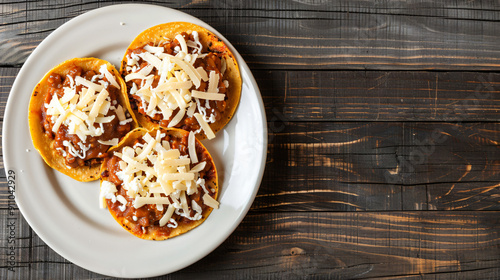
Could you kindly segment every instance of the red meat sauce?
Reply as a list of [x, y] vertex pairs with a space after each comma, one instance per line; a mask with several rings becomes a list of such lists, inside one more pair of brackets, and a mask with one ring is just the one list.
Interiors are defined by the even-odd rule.
[[[106, 153], [110, 146], [100, 144], [97, 140], [105, 141], [122, 137], [131, 130], [131, 123], [120, 125], [117, 115], [111, 122], [103, 124], [104, 131], [102, 135], [96, 137], [88, 136], [83, 144], [90, 147], [86, 154], [84, 159], [72, 155], [68, 152], [68, 148], [63, 145], [63, 141], [69, 141], [77, 151], [82, 152], [78, 144], [83, 141], [76, 135], [69, 133], [66, 125], [62, 124], [56, 134], [52, 130], [53, 124], [50, 120], [50, 116], [47, 115], [47, 109], [43, 105], [41, 109], [42, 119], [42, 123], [45, 135], [51, 139], [54, 139], [52, 149], [60, 148], [66, 152], [65, 160], [65, 164], [72, 168], [83, 166], [91, 166], [100, 163], [107, 155]], [[45, 97], [44, 103], [49, 104], [54, 94], [57, 94], [58, 98], [62, 98], [64, 94], [63, 87], [70, 87], [70, 79], [65, 76], [64, 77], [58, 74], [53, 73], [47, 78], [48, 86], [48, 91]], [[97, 73], [91, 70], [85, 72], [80, 66], [74, 66], [69, 69], [68, 75], [75, 79], [75, 77], [80, 76], [90, 81]], [[113, 86], [108, 83], [106, 89], [109, 93], [110, 100], [117, 100], [120, 93], [119, 89]], [[115, 114], [113, 110], [109, 110], [107, 117]], [[76, 86], [77, 93], [80, 92], [83, 86]], [[63, 156], [63, 152], [57, 150], [58, 154]], [[104, 77], [101, 79], [107, 82], [109, 81]], [[98, 124], [93, 125], [98, 128]]]
[[[113, 155], [106, 161], [106, 168], [101, 175], [102, 179], [114, 183], [117, 189], [116, 195], [121, 195], [127, 200], [126, 209], [122, 212], [119, 208], [122, 204], [118, 201], [112, 202], [110, 198], [106, 200], [109, 210], [115, 213], [116, 217], [123, 217], [135, 226], [131, 229], [138, 233], [143, 233], [144, 231], [153, 230], [159, 235], [168, 235], [172, 229], [167, 226], [170, 222], [160, 228], [159, 222], [167, 210], [167, 206], [161, 211], [157, 210], [156, 204], [148, 204], [136, 209], [133, 205], [134, 198], [129, 197], [126, 190], [122, 185], [123, 182], [117, 177], [116, 173], [121, 170], [119, 166], [120, 158]], [[209, 153], [200, 145], [196, 141], [196, 151], [199, 162], [195, 164], [191, 163], [190, 169], [202, 161], [206, 162], [205, 168], [198, 174], [207, 182], [206, 189], [210, 192], [209, 195], [213, 197], [215, 194], [208, 185], [208, 182], [214, 180], [216, 176], [215, 166], [213, 166]], [[171, 149], [179, 149], [181, 155], [188, 155], [188, 133], [182, 137], [177, 137], [166, 135], [162, 140], [169, 141]], [[203, 214], [208, 207], [204, 204], [202, 198], [204, 192], [202, 188], [198, 186], [198, 192], [191, 195], [186, 195], [187, 203], [190, 210], [190, 216], [193, 217], [195, 213], [191, 206], [191, 201], [194, 200], [202, 209]], [[172, 217], [178, 224], [178, 227], [183, 227], [195, 222], [185, 217], [182, 217], [174, 213]], [[135, 141], [133, 146], [138, 143], [145, 144], [142, 138]], [[137, 217], [137, 221], [134, 221], [133, 216]], [[148, 161], [149, 166], [153, 165]], [[161, 197], [166, 197], [162, 193]]]
[[[195, 59], [194, 68], [202, 67], [208, 73], [215, 71], [219, 76], [218, 93], [226, 93], [227, 89], [223, 81], [221, 73], [221, 58], [222, 54], [215, 52], [209, 52], [206, 57]], [[135, 95], [129, 94], [129, 98], [132, 108], [145, 116], [153, 122], [159, 124], [166, 128], [170, 122], [178, 112], [179, 108], [175, 109], [169, 119], [163, 119], [163, 114], [157, 114], [153, 117], [147, 115], [145, 109], [148, 105], [143, 102], [139, 96]], [[216, 121], [220, 120], [226, 108], [226, 101], [212, 101], [200, 99], [200, 104], [202, 107], [210, 107], [206, 109], [206, 113], [209, 117], [212, 113]], [[186, 115], [175, 127], [190, 131], [197, 131], [200, 127], [194, 116], [190, 117]], [[175, 40], [157, 45], [154, 47], [164, 47], [164, 53], [176, 56], [177, 52], [175, 48], [180, 46], [179, 41]], [[150, 73], [154, 75], [153, 88], [157, 86], [160, 76], [157, 69], [155, 67]], [[199, 87], [192, 86], [191, 90], [206, 91], [208, 86], [208, 82], [202, 81]], [[139, 89], [143, 80], [135, 79], [127, 82], [128, 93], [129, 92], [133, 82]], [[128, 57], [132, 53], [139, 54], [145, 52], [144, 46], [126, 52]], [[135, 71], [138, 71], [149, 64], [141, 58], [138, 62], [141, 67]], [[186, 41], [190, 40], [194, 41], [194, 37], [183, 32], [182, 35]], [[193, 55], [197, 50], [188, 46], [188, 52]], [[201, 53], [205, 53], [208, 50], [204, 48]], [[155, 46], [151, 43], [147, 44], [151, 46]], [[199, 112], [197, 108], [194, 112]], [[205, 102], [209, 102], [208, 106]], [[227, 100], [227, 95], [225, 99]]]

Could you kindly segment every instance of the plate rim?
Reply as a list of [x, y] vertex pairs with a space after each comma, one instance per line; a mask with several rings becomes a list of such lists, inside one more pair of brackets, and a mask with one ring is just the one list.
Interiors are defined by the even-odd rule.
[[[208, 24], [201, 20], [193, 16], [178, 10], [162, 6], [150, 4], [140, 4], [131, 3], [125, 4], [111, 5], [91, 10], [75, 17], [61, 25], [45, 38], [39, 44], [28, 57], [18, 73], [9, 93], [6, 105], [2, 127], [3, 131], [2, 143], [2, 147], [4, 151], [3, 159], [5, 172], [7, 173], [11, 166], [10, 154], [6, 149], [9, 142], [9, 137], [6, 137], [6, 132], [11, 130], [6, 117], [13, 114], [14, 93], [19, 91], [21, 82], [19, 78], [25, 76], [27, 71], [27, 65], [37, 56], [40, 49], [51, 41], [53, 37], [57, 36], [65, 30], [70, 29], [72, 25], [84, 20], [88, 17], [98, 16], [99, 13], [103, 13], [126, 6], [132, 8], [134, 7], [139, 8], [145, 7], [162, 9], [179, 14], [189, 19], [187, 21], [202, 25], [221, 38], [234, 54], [240, 67], [240, 71], [245, 73], [253, 87], [255, 96], [260, 109], [260, 115], [263, 127], [261, 159], [259, 172], [248, 203], [244, 206], [232, 225], [218, 242], [214, 242], [203, 252], [196, 257], [188, 261], [184, 266], [171, 269], [164, 269], [155, 273], [145, 275], [145, 277], [151, 277], [168, 274], [186, 267], [205, 257], [223, 243], [234, 231], [240, 224], [250, 209], [254, 201], [261, 184], [263, 178], [267, 156], [268, 134], [266, 117], [264, 105], [260, 91], [253, 75], [248, 66], [239, 53], [229, 41], [216, 30]], [[40, 230], [40, 228], [34, 228], [27, 212], [26, 207], [21, 200], [20, 202], [14, 192], [16, 203], [23, 217], [34, 231], [48, 246], [58, 254], [76, 265], [93, 272], [106, 275], [121, 277], [128, 277], [125, 275], [116, 275], [94, 270], [85, 266], [81, 265], [79, 261], [61, 252], [56, 244], [52, 244], [45, 235], [46, 233]], [[130, 277], [138, 277], [136, 274]], [[167, 20], [164, 22], [171, 22], [171, 20]]]

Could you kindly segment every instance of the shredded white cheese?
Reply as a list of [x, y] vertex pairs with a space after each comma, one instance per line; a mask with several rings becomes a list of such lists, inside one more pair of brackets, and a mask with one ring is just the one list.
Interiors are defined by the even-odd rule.
[[215, 134], [214, 133], [202, 115], [198, 113], [195, 113], [194, 115], [201, 127], [204, 131], [208, 139], [212, 139], [215, 138]]
[[[171, 149], [168, 141], [162, 140], [166, 135], [158, 131], [155, 136], [146, 133], [142, 138], [145, 144], [137, 144], [132, 147], [125, 146], [121, 152], [115, 152], [114, 155], [120, 158], [119, 164], [120, 170], [116, 174], [123, 183], [121, 187], [125, 189], [127, 196], [135, 198], [131, 206], [137, 209], [149, 204], [153, 204], [164, 213], [160, 221], [160, 226], [177, 227], [177, 222], [172, 218], [174, 214], [193, 220], [201, 219], [202, 208], [192, 199], [188, 205], [188, 196], [200, 192], [203, 199], [203, 203], [209, 207], [218, 208], [218, 202], [211, 197], [205, 186], [205, 180], [199, 177], [206, 165], [205, 161], [200, 162], [190, 169], [191, 164], [199, 162], [196, 153], [195, 138], [192, 131], [188, 137], [189, 155], [182, 155], [178, 149]], [[112, 199], [121, 203], [118, 210], [125, 211], [127, 203], [126, 199], [120, 195], [115, 196], [117, 186], [103, 179], [100, 192], [101, 205], [105, 205], [105, 199]]]
[[[186, 117], [192, 117], [196, 111], [202, 115], [205, 121], [215, 122], [215, 118], [211, 119], [210, 114], [215, 109], [210, 107], [210, 101], [225, 101], [226, 94], [218, 92], [218, 84], [226, 69], [226, 63], [224, 59], [221, 61], [222, 73], [216, 73], [216, 71], [209, 71], [209, 73], [201, 67], [194, 68], [196, 60], [204, 57], [208, 54], [202, 52], [203, 47], [199, 40], [199, 34], [195, 31], [192, 35], [193, 40], [186, 40], [181, 34], [174, 36], [180, 45], [174, 49], [174, 55], [167, 54], [161, 45], [146, 45], [143, 52], [139, 54], [134, 53], [126, 57], [129, 72], [125, 77], [125, 81], [140, 80], [140, 87], [133, 83], [130, 93], [140, 98], [142, 108], [148, 116], [154, 117], [158, 114], [162, 115], [163, 120], [169, 120], [174, 112], [177, 111], [176, 115], [169, 121], [168, 127], [175, 127]], [[153, 77], [151, 73], [153, 69], [157, 69], [157, 83], [153, 86]], [[208, 82], [208, 86], [206, 90], [200, 92], [201, 81]], [[199, 99], [205, 99], [203, 107], [198, 100], [198, 107], [194, 101]], [[148, 63], [143, 67], [141, 61]], [[204, 129], [205, 133], [212, 135]], [[225, 79], [224, 84], [228, 86]], [[203, 127], [203, 123], [198, 123]]]
[[99, 198], [100, 208], [102, 209], [106, 208], [106, 199], [112, 199], [112, 202], [116, 201], [116, 197], [115, 194], [117, 191], [116, 186], [112, 183], [108, 181], [102, 181], [100, 189], [100, 193]]
[[218, 209], [219, 203], [209, 195], [206, 192], [203, 196], [203, 200], [204, 204], [205, 204], [215, 209]]
[[119, 141], [119, 138], [113, 138], [113, 139], [105, 141], [99, 140], [98, 141], [100, 144], [105, 145], [115, 146], [118, 145]]
[[107, 68], [107, 66], [108, 65], [104, 64], [100, 67], [100, 73], [104, 74], [104, 75], [106, 78], [111, 84], [112, 85], [119, 89], [121, 89], [120, 85], [119, 85], [114, 76]]
[[225, 96], [225, 94], [223, 94], [212, 92], [203, 92], [195, 90], [193, 90], [192, 93], [192, 97], [194, 97], [209, 100], [216, 100], [220, 101], [224, 100]]
[[189, 133], [188, 140], [188, 149], [189, 153], [192, 163], [196, 163], [198, 162], [198, 158], [197, 158], [195, 142], [196, 140], [194, 133], [192, 131]]
[[180, 109], [176, 115], [170, 122], [168, 125], [168, 127], [173, 127], [179, 123], [182, 119], [184, 116], [186, 112], [185, 109]]

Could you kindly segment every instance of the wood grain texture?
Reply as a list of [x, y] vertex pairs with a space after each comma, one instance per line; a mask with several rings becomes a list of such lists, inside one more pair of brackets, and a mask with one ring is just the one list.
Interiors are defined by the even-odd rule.
[[458, 72], [391, 71], [253, 71], [264, 99], [268, 120], [287, 121], [426, 121], [498, 121], [500, 112], [500, 75], [496, 73]]
[[[500, 279], [500, 58], [498, 24], [500, 20], [500, 5], [498, 1], [423, 1], [305, 0], [283, 1], [203, 0], [181, 1], [141, 1], [174, 8], [200, 18], [222, 33], [237, 49], [251, 68], [262, 94], [268, 122], [269, 142], [266, 169], [260, 189], [249, 213], [231, 236], [209, 256], [182, 270], [157, 279]], [[55, 29], [76, 16], [96, 8], [133, 1], [22, 0], [0, 2], [0, 126], [7, 120], [4, 115], [11, 86], [21, 66], [37, 45]], [[76, 266], [49, 248], [27, 224], [9, 195], [3, 162], [0, 162], [0, 279], [111, 279]], [[8, 270], [13, 255], [15, 272]]]
[[[340, 213], [336, 212], [262, 213], [250, 212], [233, 234], [212, 253], [200, 261], [183, 270], [158, 279], [234, 279], [236, 274], [241, 279], [269, 279], [276, 278], [305, 279], [368, 279], [387, 277], [410, 279], [442, 279], [458, 276], [465, 279], [498, 279], [500, 275], [500, 237], [500, 212], [386, 212], [382, 213], [364, 212]], [[2, 268], [0, 275], [1, 279], [67, 279], [71, 278], [100, 279], [110, 279], [101, 275], [90, 272], [71, 264], [53, 251], [34, 234], [22, 217], [18, 216], [13, 220], [18, 223], [15, 232], [17, 264], [13, 273]], [[0, 222], [5, 225], [7, 214], [1, 209]], [[8, 232], [1, 230], [0, 236], [3, 240], [8, 238]], [[0, 261], [5, 264], [5, 255], [1, 254]], [[3, 244], [1, 250], [7, 250]]]
[[487, 123], [391, 122], [300, 122], [279, 123], [281, 130], [271, 133], [268, 150], [268, 160], [261, 189], [253, 206], [255, 210], [304, 211], [402, 210], [461, 210], [499, 209], [500, 181], [500, 142], [499, 123]]
[[[200, 18], [217, 29], [232, 42], [253, 69], [347, 69], [388, 69], [393, 70], [410, 69], [414, 70], [429, 69], [454, 70], [500, 70], [497, 23], [500, 18], [498, 1], [406, 1], [368, 2], [360, 0], [328, 1], [248, 1], [216, 0], [211, 1], [174, 1], [165, 3], [160, 1], [143, 1], [153, 4], [171, 7]], [[4, 39], [0, 39], [0, 65], [20, 65], [40, 42], [56, 28], [73, 17], [96, 8], [128, 2], [124, 1], [99, 1], [83, 2], [75, 0], [39, 1], [29, 1], [25, 0], [1, 5], [0, 16], [3, 20], [0, 27]]]

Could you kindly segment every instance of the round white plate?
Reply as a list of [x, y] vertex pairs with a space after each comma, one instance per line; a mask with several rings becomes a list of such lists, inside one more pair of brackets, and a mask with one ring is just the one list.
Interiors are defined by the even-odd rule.
[[[247, 65], [231, 44], [210, 26], [196, 18], [172, 9], [149, 5], [125, 4], [97, 9], [74, 18], [50, 34], [33, 52], [21, 69], [13, 85], [7, 104], [3, 128], [3, 153], [6, 172], [12, 169], [16, 175], [16, 200], [20, 210], [33, 229], [49, 246], [66, 259], [86, 269], [106, 275], [129, 278], [158, 276], [179, 270], [203, 258], [223, 242], [236, 228], [248, 211], [260, 185], [265, 164], [267, 141], [267, 131], [263, 103], [256, 83]], [[133, 236], [116, 223], [107, 210], [100, 210], [98, 200], [99, 182], [84, 183], [78, 182], [48, 167], [34, 148], [30, 138], [27, 115], [30, 97], [33, 89], [46, 72], [63, 61], [75, 57], [97, 57], [109, 61], [117, 67], [129, 43], [144, 29], [170, 21], [185, 21], [195, 23], [212, 31], [224, 40], [236, 57], [239, 64], [243, 82], [240, 104], [233, 118], [223, 131], [219, 132], [214, 140], [204, 142], [214, 158], [220, 177], [220, 208], [214, 211], [202, 225], [180, 236], [164, 241], [146, 241]]]

